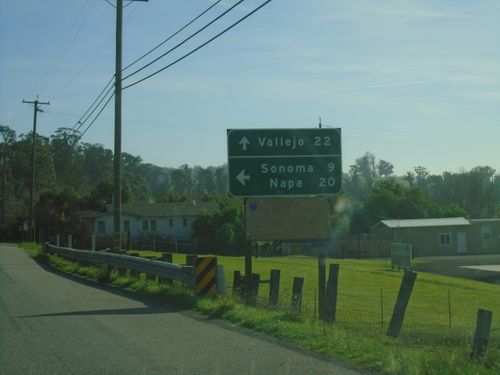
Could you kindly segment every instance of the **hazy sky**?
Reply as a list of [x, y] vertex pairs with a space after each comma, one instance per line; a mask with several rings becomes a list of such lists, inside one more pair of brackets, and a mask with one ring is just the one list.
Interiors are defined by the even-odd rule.
[[[274, 0], [206, 46], [156, 75], [123, 91], [123, 120], [122, 151], [142, 158], [143, 162], [165, 167], [222, 165], [227, 162], [227, 129], [260, 128], [317, 128], [320, 117], [323, 126], [342, 128], [343, 171], [368, 151], [395, 166], [394, 172], [400, 176], [418, 166], [424, 166], [433, 174], [487, 165], [500, 172], [500, 1], [434, 1], [394, 1]], [[74, 128], [113, 77], [115, 66], [115, 0], [1, 0], [0, 5], [0, 124], [10, 126], [19, 135], [31, 132], [33, 124], [33, 107], [22, 100], [51, 101], [38, 116], [37, 133], [48, 137], [61, 127]], [[125, 2], [123, 30], [123, 68], [127, 66], [164, 41], [217, 1], [211, 0], [151, 0]], [[264, 2], [248, 0], [173, 51], [160, 57], [238, 2], [230, 0], [219, 2], [205, 15], [149, 55], [124, 71], [125, 77], [159, 57], [157, 62], [123, 81], [124, 87], [163, 68], [198, 47]], [[112, 98], [107, 107], [89, 128], [95, 113], [78, 129], [84, 133], [81, 142], [101, 144], [113, 151], [114, 123], [114, 102]]]

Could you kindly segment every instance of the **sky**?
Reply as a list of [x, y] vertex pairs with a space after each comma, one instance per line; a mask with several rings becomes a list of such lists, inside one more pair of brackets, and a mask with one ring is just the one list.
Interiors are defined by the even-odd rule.
[[[422, 165], [432, 174], [467, 171], [477, 166], [489, 166], [500, 172], [500, 1], [468, 0], [377, 1], [273, 0], [214, 40], [198, 49], [202, 45], [261, 5], [265, 0], [246, 0], [209, 26], [205, 26], [236, 4], [237, 0], [151, 0], [126, 2], [123, 12], [123, 67], [122, 150], [160, 167], [199, 166], [219, 166], [227, 163], [227, 129], [300, 128], [330, 127], [342, 129], [342, 163], [344, 172], [367, 152], [394, 165], [394, 174], [401, 176]], [[37, 134], [49, 137], [59, 128], [78, 130], [83, 143], [98, 144], [114, 150], [114, 98], [96, 118], [104, 103], [87, 119], [85, 115], [113, 79], [115, 68], [115, 41], [116, 19], [115, 0], [1, 0], [0, 5], [0, 124], [15, 130], [18, 137], [33, 130], [33, 105], [22, 100], [48, 102], [37, 115]], [[212, 5], [210, 10], [189, 24]]]

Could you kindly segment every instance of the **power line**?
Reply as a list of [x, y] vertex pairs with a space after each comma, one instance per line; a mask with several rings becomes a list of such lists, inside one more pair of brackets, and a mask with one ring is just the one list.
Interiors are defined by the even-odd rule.
[[[57, 64], [53, 69], [50, 75], [42, 86], [41, 91], [44, 88], [53, 76], [73, 42], [86, 19], [89, 13], [92, 8], [93, 3], [84, 18], [78, 29], [74, 35], [69, 45], [66, 44], [73, 32], [90, 0], [87, 0], [84, 4], [70, 29], [65, 38], [59, 47], [57, 51], [49, 65], [44, 72], [38, 81], [28, 95], [30, 95], [34, 90], [44, 79], [52, 68], [58, 58], [59, 58], [59, 62]], [[67, 46], [63, 53], [63, 50], [66, 45]]]
[[123, 77], [123, 81], [124, 80], [138, 73], [148, 67], [176, 49], [201, 32], [207, 28], [221, 18], [235, 8], [245, 0], [240, 0], [235, 4], [227, 10], [214, 19], [190, 36], [160, 56], [144, 66], [135, 71], [127, 76]]
[[[78, 132], [89, 120], [95, 112], [96, 114], [90, 123], [74, 142], [78, 142], [96, 121], [114, 96], [114, 92], [110, 94], [114, 86], [112, 84], [114, 75], [103, 89], [99, 95], [71, 129], [74, 134]], [[142, 79], [122, 88], [125, 89], [135, 85], [163, 71], [181, 61], [219, 37], [268, 4], [272, 0], [268, 0], [258, 7], [207, 41], [183, 56], [159, 70]], [[139, 69], [122, 79], [128, 78], [144, 69], [165, 56], [205, 29], [244, 1], [240, 0], [230, 8], [180, 43], [156, 59]], [[194, 22], [220, 2], [219, 0], [197, 16], [191, 21], [154, 48], [121, 70], [123, 71], [135, 64], [157, 49]]]
[[201, 17], [223, 0], [219, 0], [213, 4], [204, 11], [197, 16], [176, 32], [159, 44], [148, 52], [143, 55], [137, 59], [133, 62], [126, 66], [123, 70], [124, 71], [144, 58], [156, 50], [171, 39], [189, 26]]
[[[200, 45], [194, 49], [190, 52], [184, 55], [178, 59], [153, 73], [133, 83], [123, 87], [123, 90], [131, 87], [152, 77], [156, 75], [170, 67], [176, 64], [192, 54], [210, 43], [249, 17], [273, 0], [268, 0], [262, 4], [251, 12], [246, 15], [239, 20], [228, 27], [204, 43]], [[125, 79], [136, 73], [135, 72], [124, 78]]]

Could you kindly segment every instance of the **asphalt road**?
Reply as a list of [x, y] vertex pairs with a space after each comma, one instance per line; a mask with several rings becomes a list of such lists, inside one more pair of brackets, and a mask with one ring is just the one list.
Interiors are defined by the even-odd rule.
[[230, 325], [208, 319], [192, 312], [186, 312], [141, 298], [136, 295], [113, 288], [99, 285], [63, 274], [36, 263], [25, 251], [14, 246], [1, 244], [0, 252], [0, 374], [121, 374], [205, 374], [360, 374], [345, 364], [340, 364]]

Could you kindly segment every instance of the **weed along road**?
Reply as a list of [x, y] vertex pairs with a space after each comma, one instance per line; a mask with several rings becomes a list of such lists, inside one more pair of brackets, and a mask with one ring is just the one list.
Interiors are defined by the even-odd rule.
[[217, 321], [213, 321], [192, 312], [187, 312], [112, 288], [105, 287], [60, 273], [37, 263], [23, 250], [12, 245], [1, 244], [0, 252], [0, 374], [190, 374], [358, 374], [354, 370], [321, 358]]

